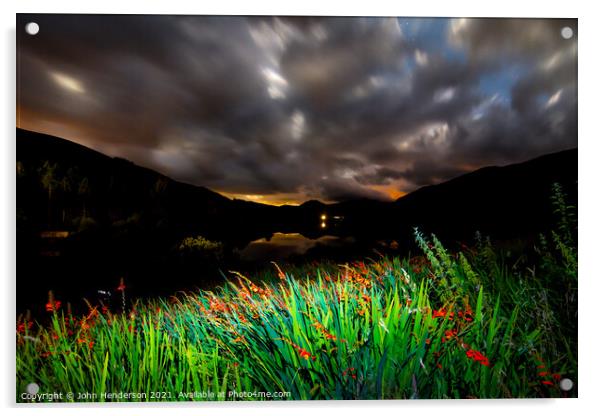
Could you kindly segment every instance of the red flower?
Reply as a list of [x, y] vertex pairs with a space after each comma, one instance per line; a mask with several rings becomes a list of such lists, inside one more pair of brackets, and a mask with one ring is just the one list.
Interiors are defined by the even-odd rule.
[[470, 349], [466, 352], [466, 356], [483, 365], [489, 367], [490, 365], [489, 359], [480, 352], [475, 350]]
[[54, 301], [50, 300], [45, 306], [46, 306], [46, 311], [49, 312], [54, 312], [58, 310], [61, 306], [61, 301]]
[[433, 318], [444, 317], [446, 316], [446, 310], [443, 308], [441, 308], [441, 309], [433, 311], [432, 316]]
[[31, 329], [33, 323], [31, 322], [22, 322], [24, 323], [19, 323], [17, 326], [17, 333], [23, 333], [27, 330], [25, 329]]
[[[441, 308], [438, 310], [433, 311], [432, 316], [434, 318], [444, 317], [448, 315], [448, 311], [444, 308]], [[449, 314], [449, 318], [447, 319], [451, 320], [453, 318], [454, 314], [455, 313], [450, 311]]]
[[470, 310], [465, 310], [467, 311], [459, 311], [458, 313], [458, 317], [463, 317], [466, 322], [473, 322], [472, 313]]
[[347, 376], [348, 375], [352, 377], [355, 380], [357, 377], [355, 373], [355, 369], [354, 367], [350, 367], [343, 371], [343, 377]]
[[561, 375], [557, 373], [556, 373], [551, 376], [555, 379], [553, 380], [559, 381], [561, 379]]
[[124, 291], [126, 288], [126, 284], [125, 286], [124, 280], [122, 277], [120, 280], [120, 283], [116, 290], [119, 291]]
[[444, 341], [449, 340], [457, 335], [457, 329], [453, 329], [451, 330], [447, 330], [445, 331], [445, 335], [444, 339], [441, 339]]
[[554, 386], [554, 383], [550, 381], [546, 380], [541, 382], [543, 383], [542, 384], [550, 386]]
[[306, 358], [304, 359], [309, 360], [310, 358], [314, 358], [315, 359], [311, 354], [311, 353], [306, 350], [300, 347], [299, 352], [301, 358]]

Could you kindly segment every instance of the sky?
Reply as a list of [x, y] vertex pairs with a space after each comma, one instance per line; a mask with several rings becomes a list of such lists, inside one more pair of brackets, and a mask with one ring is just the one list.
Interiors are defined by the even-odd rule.
[[[490, 19], [374, 17], [280, 17], [115, 15], [19, 15], [17, 22], [17, 127], [62, 137], [111, 155], [125, 158], [180, 181], [206, 187], [230, 197], [271, 204], [298, 204], [311, 199], [334, 202], [358, 198], [393, 200], [425, 185], [435, 184], [485, 166], [510, 164], [577, 146], [577, 19]], [[24, 32], [26, 22], [39, 23], [39, 33], [33, 36]]]

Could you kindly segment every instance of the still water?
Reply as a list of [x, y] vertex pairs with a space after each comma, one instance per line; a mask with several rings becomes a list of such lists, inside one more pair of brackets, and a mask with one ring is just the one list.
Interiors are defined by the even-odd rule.
[[266, 261], [289, 258], [295, 256], [302, 256], [307, 254], [312, 251], [329, 248], [341, 248], [353, 244], [354, 240], [351, 238], [343, 238], [335, 236], [327, 235], [315, 239], [311, 239], [298, 233], [275, 233], [269, 238], [263, 238], [250, 242], [240, 253], [241, 259], [245, 261]]

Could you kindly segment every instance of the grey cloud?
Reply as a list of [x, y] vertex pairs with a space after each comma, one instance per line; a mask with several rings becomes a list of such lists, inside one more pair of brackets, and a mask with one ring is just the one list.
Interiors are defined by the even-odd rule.
[[[577, 19], [537, 19], [523, 18], [509, 19], [487, 18], [475, 18], [473, 19], [452, 19], [450, 24], [449, 39], [452, 44], [466, 49], [471, 59], [485, 61], [498, 61], [508, 59], [523, 59], [536, 60], [556, 52], [570, 44], [576, 44], [577, 35]], [[570, 27], [575, 35], [569, 41], [561, 36], [561, 30], [565, 27]]]
[[[158, 170], [174, 178], [230, 193], [255, 194], [299, 193], [306, 199], [342, 200], [355, 197], [386, 198], [370, 186], [396, 184], [405, 192], [487, 164], [507, 163], [576, 145], [576, 39], [567, 41], [559, 36], [559, 28], [569, 24], [577, 33], [576, 20], [470, 20], [459, 25], [454, 19], [437, 48], [425, 49], [418, 64], [415, 51], [428, 43], [407, 37], [403, 26], [394, 18], [334, 18], [203, 16], [135, 16], [19, 15], [18, 26], [33, 18], [41, 25], [39, 37], [18, 36], [21, 125], [81, 142]], [[514, 64], [524, 68], [509, 90], [510, 101], [494, 100], [480, 88], [482, 77]], [[448, 51], [461, 51], [465, 57], [450, 57]]]

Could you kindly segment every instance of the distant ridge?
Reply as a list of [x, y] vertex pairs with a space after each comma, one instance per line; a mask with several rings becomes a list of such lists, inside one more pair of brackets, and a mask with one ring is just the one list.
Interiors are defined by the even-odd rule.
[[[318, 235], [327, 230], [320, 230], [317, 216], [325, 214], [342, 218], [336, 229], [328, 228], [329, 233], [394, 237], [409, 234], [414, 226], [446, 236], [464, 236], [479, 230], [488, 233], [510, 236], [519, 232], [532, 231], [546, 226], [552, 219], [550, 207], [551, 183], [560, 183], [576, 203], [577, 165], [577, 149], [570, 149], [538, 157], [524, 162], [498, 167], [485, 167], [438, 184], [423, 187], [392, 202], [362, 199], [326, 204], [316, 200], [309, 200], [298, 206], [283, 206], [279, 207], [241, 200], [231, 200], [207, 188], [178, 182], [152, 170], [119, 158], [113, 158], [81, 145], [53, 136], [17, 129], [17, 160], [37, 167], [47, 159], [66, 168], [76, 166], [81, 174], [89, 178], [93, 191], [90, 207], [99, 222], [109, 224], [120, 218], [125, 219], [137, 212], [145, 215], [151, 223], [161, 223], [183, 231], [192, 229], [218, 237], [228, 234], [230, 238], [250, 232], [261, 233], [282, 230], [303, 230], [307, 233]], [[30, 193], [25, 185], [19, 185], [19, 202], [34, 210], [39, 223], [43, 223], [46, 213], [47, 197], [43, 194]], [[159, 198], [154, 189], [160, 185], [162, 190]]]

